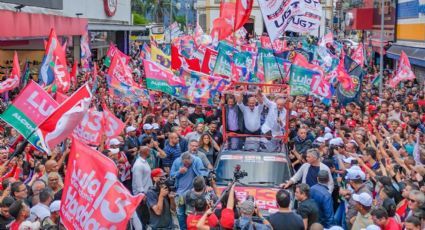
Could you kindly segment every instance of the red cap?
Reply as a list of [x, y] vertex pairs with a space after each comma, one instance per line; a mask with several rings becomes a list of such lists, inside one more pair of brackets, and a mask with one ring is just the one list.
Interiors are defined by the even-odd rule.
[[378, 108], [374, 105], [369, 105], [368, 107], [368, 111], [371, 112], [372, 111], [376, 111], [377, 109]]
[[220, 217], [220, 222], [222, 227], [228, 229], [233, 229], [234, 225], [234, 211], [232, 209], [226, 208], [222, 210], [221, 219]]
[[348, 122], [347, 120], [347, 124], [350, 128], [354, 128], [356, 126], [356, 122], [353, 120], [349, 120]]
[[160, 168], [156, 168], [151, 171], [151, 175], [152, 179], [154, 177], [159, 177], [164, 176], [167, 174]]

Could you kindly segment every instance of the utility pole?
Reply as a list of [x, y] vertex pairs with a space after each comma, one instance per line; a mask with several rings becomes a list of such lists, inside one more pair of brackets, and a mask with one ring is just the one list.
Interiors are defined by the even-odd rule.
[[383, 71], [384, 65], [383, 61], [384, 55], [383, 56], [384, 30], [384, 1], [386, 0], [381, 0], [381, 25], [380, 44], [380, 74], [379, 91], [379, 95], [380, 99], [382, 99], [383, 83]]

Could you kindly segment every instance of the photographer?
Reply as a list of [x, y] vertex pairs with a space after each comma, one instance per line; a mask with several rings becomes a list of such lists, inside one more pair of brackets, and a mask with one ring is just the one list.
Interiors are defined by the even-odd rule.
[[[187, 221], [187, 229], [190, 230], [195, 230], [197, 229], [197, 225], [199, 221], [207, 210], [210, 210], [211, 205], [211, 201], [210, 204], [208, 200], [203, 197], [198, 197], [194, 202], [194, 212], [188, 214]], [[217, 216], [213, 213], [210, 213], [206, 219], [203, 224], [213, 228], [217, 226], [218, 224], [218, 220]]]
[[[247, 199], [241, 204], [240, 209], [241, 216], [237, 221], [236, 219], [234, 228], [237, 229], [260, 230], [272, 229], [272, 227], [268, 220], [264, 218], [263, 218], [261, 213], [255, 204], [253, 200]], [[253, 221], [253, 218], [254, 214], [259, 218], [261, 219], [262, 223], [258, 223]]]
[[212, 179], [211, 183], [212, 187], [207, 186], [204, 177], [198, 176], [194, 178], [193, 182], [193, 186], [194, 188], [186, 192], [184, 196], [184, 202], [186, 205], [186, 216], [195, 212], [195, 202], [199, 199], [205, 199], [210, 203], [214, 203], [218, 200], [216, 188], [215, 183]]
[[176, 209], [175, 204], [173, 201], [175, 195], [171, 191], [170, 193], [168, 189], [164, 183], [165, 179], [165, 175], [166, 175], [162, 169], [157, 168], [157, 169], [152, 170], [151, 175], [154, 185], [150, 187], [146, 194], [147, 200], [147, 204], [149, 208], [149, 212], [150, 216], [149, 225], [152, 229], [174, 229], [171, 211]]
[[176, 178], [176, 182], [175, 185], [177, 189], [176, 194], [177, 192], [176, 200], [175, 198], [177, 209], [177, 216], [179, 221], [180, 229], [186, 229], [186, 224], [185, 205], [183, 201], [184, 194], [188, 191], [193, 188], [192, 180], [197, 176], [206, 176], [206, 171], [201, 160], [197, 157], [190, 154], [191, 153], [186, 152], [176, 159], [173, 163], [171, 169], [171, 176]]

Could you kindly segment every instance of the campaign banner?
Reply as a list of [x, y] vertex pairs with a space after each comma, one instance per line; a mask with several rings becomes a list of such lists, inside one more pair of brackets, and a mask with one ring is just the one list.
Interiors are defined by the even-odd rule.
[[281, 58], [275, 57], [265, 57], [263, 58], [264, 68], [264, 74], [266, 82], [272, 81], [278, 79], [282, 79], [286, 78], [287, 74], [289, 72], [291, 64], [289, 61]]
[[147, 60], [143, 61], [145, 71], [147, 88], [153, 90], [160, 91], [174, 96], [176, 90], [170, 82], [177, 83], [173, 85], [187, 86], [184, 79], [176, 76], [169, 70], [164, 68], [158, 64]]
[[110, 139], [115, 137], [121, 134], [125, 126], [125, 124], [118, 118], [108, 109], [106, 105], [103, 105], [102, 108], [103, 108], [104, 128], [104, 132], [107, 138]]
[[252, 80], [254, 80], [252, 76], [254, 74], [255, 62], [255, 57], [252, 53], [248, 52], [235, 52], [233, 56], [233, 62], [234, 60], [233, 66], [232, 73], [233, 71], [232, 78], [237, 81], [242, 82], [255, 82]]
[[13, 89], [19, 86], [21, 74], [18, 57], [16, 50], [14, 53], [13, 63], [13, 67], [9, 77], [4, 81], [0, 82], [0, 93], [3, 93]]
[[61, 206], [60, 213], [61, 221], [67, 229], [83, 230], [84, 229], [113, 229], [122, 230], [126, 229], [127, 224], [132, 215], [144, 196], [142, 193], [134, 197], [117, 178], [118, 170], [116, 164], [106, 156], [84, 144], [74, 138], [72, 142], [71, 150], [68, 161], [67, 170], [61, 201]]
[[214, 69], [214, 74], [217, 75], [221, 75], [229, 77], [233, 76], [232, 75], [232, 70], [231, 65], [232, 61], [232, 57], [234, 50], [234, 48], [225, 42], [220, 42], [218, 46], [218, 54]]
[[116, 100], [123, 102], [128, 103], [144, 102], [148, 100], [149, 97], [146, 89], [142, 89], [138, 87], [134, 86], [130, 86], [120, 81], [114, 77], [107, 75], [106, 77], [108, 85], [110, 95]]
[[166, 68], [171, 68], [171, 57], [170, 55], [166, 55], [163, 51], [154, 45], [151, 45], [151, 60], [155, 62], [160, 64]]
[[262, 48], [271, 49], [273, 49], [276, 53], [280, 53], [286, 51], [287, 49], [287, 44], [286, 40], [282, 40], [278, 39], [273, 41], [273, 44], [271, 41], [269, 37], [267, 36], [261, 36], [260, 39], [261, 44]]
[[111, 43], [107, 52], [107, 55], [104, 64], [105, 66], [110, 67], [110, 65], [114, 57], [117, 56], [121, 59], [123, 63], [128, 64], [131, 58], [118, 49], [115, 45]]
[[40, 142], [40, 138], [34, 130], [57, 108], [59, 104], [42, 88], [38, 84], [33, 81], [31, 81], [18, 96], [13, 102], [0, 116], [0, 118], [12, 126], [35, 147], [42, 150], [42, 146]]
[[311, 85], [313, 78], [315, 75], [320, 76], [320, 73], [292, 64], [290, 70], [289, 80], [290, 90], [290, 95], [292, 96], [305, 95], [309, 95], [311, 92]]
[[98, 111], [94, 108], [90, 108], [80, 123], [73, 131], [73, 135], [77, 137], [83, 142], [87, 144], [98, 145], [100, 144], [102, 133], [103, 135], [103, 128], [104, 122], [103, 113]]
[[400, 57], [399, 65], [395, 77], [390, 80], [390, 86], [394, 88], [402, 81], [411, 80], [415, 79], [415, 75], [411, 69], [411, 66], [407, 55], [402, 50]]
[[334, 92], [332, 85], [319, 75], [314, 75], [312, 79], [311, 86], [311, 90], [312, 94], [321, 98], [325, 98], [328, 99], [332, 98], [332, 96]]
[[128, 85], [132, 86], [135, 85], [133, 78], [132, 72], [129, 66], [123, 62], [123, 61], [119, 56], [115, 55], [112, 60], [112, 62], [108, 71], [108, 75], [109, 75]]

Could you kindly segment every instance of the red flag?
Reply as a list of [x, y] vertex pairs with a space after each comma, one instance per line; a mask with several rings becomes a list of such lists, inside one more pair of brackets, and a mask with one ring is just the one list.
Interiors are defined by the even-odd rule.
[[192, 70], [197, 71], [199, 72], [201, 68], [200, 67], [199, 59], [195, 58], [190, 59], [183, 57], [185, 56], [180, 55], [179, 51], [177, 47], [173, 45], [171, 45], [171, 67], [173, 70], [177, 70], [181, 68], [182, 66], [186, 68]]
[[363, 46], [363, 44], [359, 44], [355, 51], [353, 52], [352, 57], [353, 60], [362, 67], [363, 67], [365, 60]]
[[394, 78], [391, 79], [389, 83], [391, 87], [395, 88], [398, 84], [398, 83], [402, 81], [411, 80], [415, 79], [415, 75], [411, 69], [410, 60], [409, 62], [408, 56], [404, 53], [406, 52], [402, 51], [400, 57], [397, 72]]
[[77, 60], [74, 60], [74, 61], [70, 75], [70, 80], [72, 85], [76, 86], [77, 84], [78, 67], [78, 63]]
[[223, 40], [234, 32], [235, 32], [245, 24], [248, 20], [251, 13], [253, 4], [253, 0], [236, 0], [236, 2], [221, 2], [220, 7], [220, 17], [214, 20], [213, 24], [213, 28], [211, 32], [211, 35], [213, 39]]
[[[52, 68], [54, 74], [55, 80], [54, 80], [57, 87], [58, 92], [66, 93], [70, 87], [70, 76], [67, 67], [66, 55], [65, 51], [62, 46], [61, 46], [57, 37], [54, 29], [51, 30], [45, 53], [46, 56], [50, 55], [52, 56], [48, 59], [52, 61], [47, 64]], [[53, 49], [53, 54], [48, 53]]]
[[122, 59], [117, 55], [115, 55], [112, 60], [111, 64], [108, 71], [108, 75], [113, 76], [122, 82], [130, 86], [136, 85], [135, 84], [131, 70], [128, 65], [124, 63]]
[[62, 104], [68, 97], [68, 96], [59, 92], [58, 91], [55, 95], [55, 99], [58, 104]]
[[86, 114], [84, 116], [82, 120], [76, 127], [73, 131], [73, 136], [76, 137], [83, 142], [88, 144], [99, 145], [101, 141], [101, 138], [104, 132], [104, 117], [102, 112], [98, 111], [94, 108], [90, 108]]
[[298, 53], [296, 53], [294, 58], [293, 60], [293, 64], [300, 66], [304, 68], [312, 70], [320, 73], [321, 77], [322, 75], [323, 77], [324, 73], [323, 69], [319, 66], [314, 64], [310, 64], [304, 55], [302, 55]]
[[210, 75], [214, 68], [216, 61], [218, 53], [216, 50], [210, 48], [206, 48], [205, 55], [202, 64], [201, 72]]
[[80, 122], [83, 118], [89, 107], [91, 100], [92, 95], [90, 90], [87, 84], [85, 84], [59, 106], [53, 113], [49, 115], [47, 119], [39, 125], [39, 129], [37, 131], [40, 137], [41, 144], [44, 150], [48, 153], [58, 144], [71, 134], [73, 130]]
[[119, 119], [108, 109], [106, 105], [103, 105], [103, 113], [105, 121], [104, 120], [105, 128], [105, 133], [108, 139], [110, 139], [117, 136], [121, 134], [125, 126], [125, 124]]
[[344, 66], [344, 58], [342, 58], [339, 63], [336, 69], [336, 79], [340, 82], [342, 86], [345, 90], [349, 90], [353, 87], [353, 83], [351, 78], [349, 74], [347, 72]]
[[3, 93], [13, 89], [19, 86], [21, 73], [19, 63], [17, 52], [15, 50], [14, 55], [13, 62], [13, 66], [12, 71], [9, 77], [5, 81], [1, 82], [0, 83], [0, 93]]
[[71, 150], [68, 161], [65, 183], [62, 194], [60, 214], [61, 221], [67, 229], [74, 229], [78, 230], [87, 229], [112, 229], [125, 230], [129, 220], [144, 196], [142, 193], [134, 197], [117, 178], [118, 168], [114, 162], [99, 152], [82, 143], [78, 140], [74, 138], [72, 142]]

